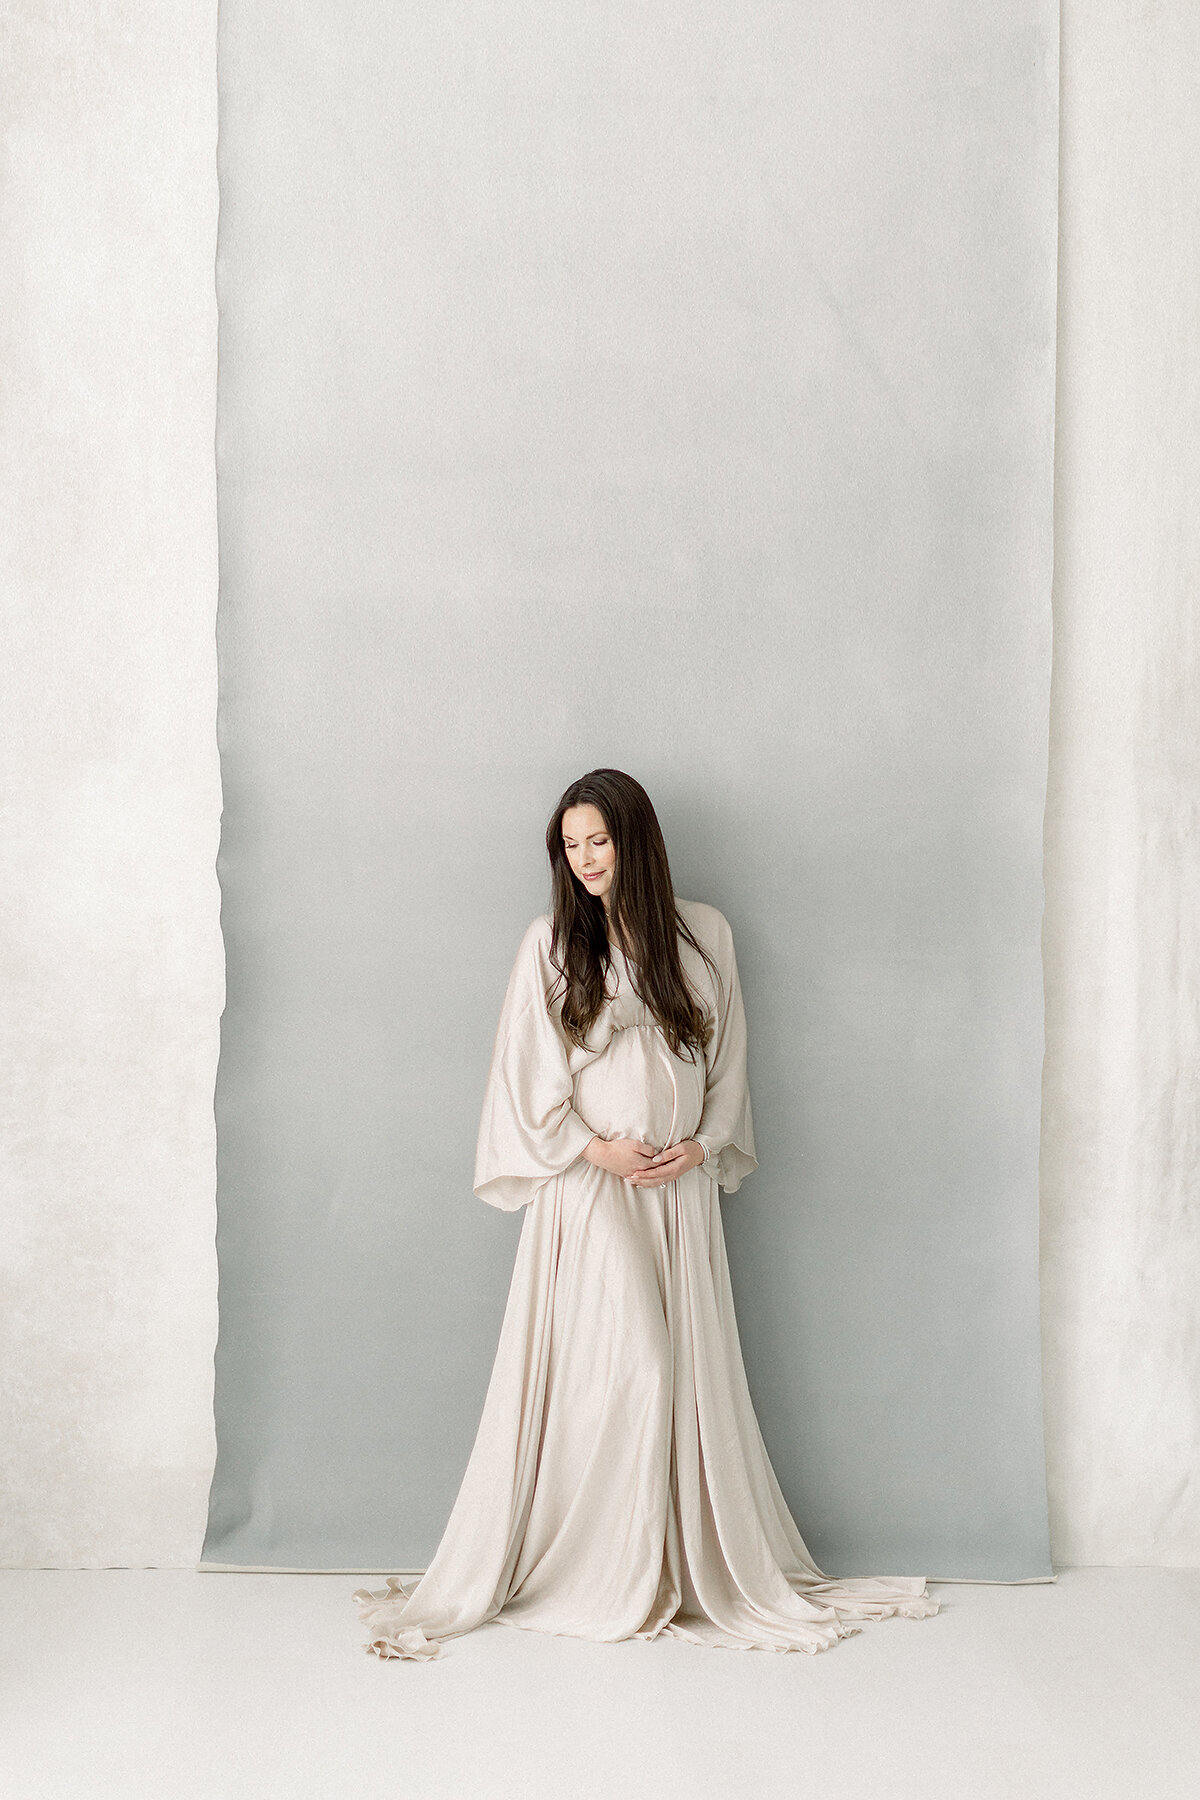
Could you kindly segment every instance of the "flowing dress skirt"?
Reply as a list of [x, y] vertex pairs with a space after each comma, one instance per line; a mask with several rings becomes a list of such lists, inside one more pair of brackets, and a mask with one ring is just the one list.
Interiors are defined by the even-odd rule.
[[498, 1350], [472, 1455], [443, 1538], [425, 1575], [412, 1588], [393, 1576], [384, 1590], [354, 1595], [371, 1637], [366, 1647], [382, 1657], [429, 1657], [448, 1639], [493, 1618], [517, 1627], [604, 1641], [669, 1634], [712, 1646], [817, 1652], [876, 1618], [930, 1616], [939, 1610], [921, 1577], [828, 1579], [809, 1556], [771, 1467], [748, 1392], [734, 1311], [716, 1182], [707, 1163], [662, 1188], [637, 1188], [581, 1159], [541, 1188], [526, 1210]]

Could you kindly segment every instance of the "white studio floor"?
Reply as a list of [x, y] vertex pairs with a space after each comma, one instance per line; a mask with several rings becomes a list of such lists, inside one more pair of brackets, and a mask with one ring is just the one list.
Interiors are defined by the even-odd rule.
[[536, 1635], [496, 1624], [447, 1644], [439, 1661], [382, 1663], [365, 1653], [350, 1594], [364, 1577], [163, 1571], [2, 1571], [0, 1791], [13, 1800], [274, 1800], [376, 1795], [424, 1800], [686, 1800], [790, 1795], [862, 1800], [1192, 1800], [1200, 1793], [1200, 1570], [1065, 1570], [1053, 1586], [938, 1585], [939, 1617], [877, 1622], [818, 1656], [706, 1650], [676, 1641], [606, 1645]]

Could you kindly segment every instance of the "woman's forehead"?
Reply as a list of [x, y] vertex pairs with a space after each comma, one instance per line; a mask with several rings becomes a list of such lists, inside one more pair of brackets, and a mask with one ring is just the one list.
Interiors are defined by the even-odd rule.
[[563, 835], [574, 837], [607, 834], [607, 829], [603, 816], [595, 806], [590, 804], [582, 804], [566, 809], [562, 818]]

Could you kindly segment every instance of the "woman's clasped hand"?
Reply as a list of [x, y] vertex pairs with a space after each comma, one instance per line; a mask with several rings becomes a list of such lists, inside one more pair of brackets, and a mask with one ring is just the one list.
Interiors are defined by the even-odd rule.
[[667, 1185], [704, 1161], [704, 1152], [701, 1145], [690, 1139], [661, 1149], [636, 1139], [605, 1139], [595, 1136], [585, 1148], [583, 1154], [588, 1161], [638, 1187], [654, 1187]]

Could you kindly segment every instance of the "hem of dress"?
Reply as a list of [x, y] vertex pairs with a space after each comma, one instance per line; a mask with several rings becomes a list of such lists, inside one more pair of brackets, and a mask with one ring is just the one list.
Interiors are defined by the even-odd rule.
[[[865, 1624], [896, 1616], [917, 1620], [938, 1615], [941, 1603], [925, 1592], [876, 1600], [847, 1596], [840, 1607], [832, 1597], [827, 1602], [830, 1617], [819, 1622], [790, 1622], [779, 1630], [789, 1641], [752, 1637], [722, 1626], [704, 1616], [677, 1613], [648, 1627], [608, 1636], [533, 1623], [505, 1614], [503, 1607], [478, 1624], [499, 1623], [518, 1630], [591, 1642], [651, 1642], [669, 1636], [706, 1649], [759, 1650], [767, 1652], [817, 1654], [860, 1632]], [[419, 1626], [402, 1624], [400, 1615], [412, 1594], [397, 1577], [389, 1577], [384, 1591], [356, 1590], [352, 1598], [359, 1605], [360, 1617], [377, 1631], [362, 1647], [382, 1660], [430, 1661], [440, 1657], [444, 1638], [430, 1638]]]

